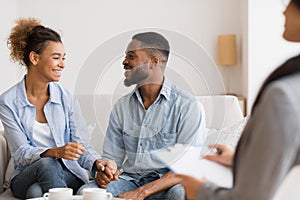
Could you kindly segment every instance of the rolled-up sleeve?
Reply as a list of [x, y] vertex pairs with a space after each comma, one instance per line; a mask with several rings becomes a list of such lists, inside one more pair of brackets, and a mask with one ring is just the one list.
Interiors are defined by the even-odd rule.
[[78, 159], [79, 164], [83, 167], [88, 170], [93, 174], [93, 166], [96, 159], [100, 159], [101, 157], [99, 153], [95, 150], [93, 146], [89, 144], [90, 140], [89, 135], [87, 128], [86, 123], [81, 111], [80, 106], [78, 102], [75, 98], [76, 97], [72, 96], [72, 101], [70, 109], [68, 113], [69, 116], [68, 121], [70, 129], [70, 131], [71, 141], [75, 141], [80, 143], [85, 147], [87, 151]]
[[10, 151], [17, 165], [25, 166], [29, 165], [40, 158], [40, 154], [47, 150], [47, 148], [42, 147], [38, 147], [32, 146], [30, 142], [27, 138], [25, 134], [21, 124], [15, 112], [3, 103], [1, 101], [0, 106], [0, 117], [4, 127]]

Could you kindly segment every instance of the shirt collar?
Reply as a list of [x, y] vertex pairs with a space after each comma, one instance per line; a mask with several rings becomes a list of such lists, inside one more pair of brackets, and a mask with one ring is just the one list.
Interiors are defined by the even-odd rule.
[[53, 83], [55, 82], [50, 82], [49, 85], [50, 98], [50, 102], [58, 104], [61, 104], [61, 96], [62, 92], [60, 91], [59, 90], [58, 84]]
[[[25, 82], [26, 75], [25, 75], [22, 80], [18, 83], [17, 87], [17, 91], [16, 100], [18, 106], [21, 107], [30, 106], [34, 106], [28, 101], [26, 93]], [[57, 86], [52, 82], [49, 83], [49, 87], [50, 95], [49, 102], [60, 104], [61, 103], [60, 98], [60, 94], [61, 94], [58, 90]]]
[[[168, 78], [164, 77], [164, 79], [162, 87], [160, 91], [159, 96], [164, 96], [169, 102], [170, 100], [172, 87], [172, 83], [170, 82]], [[138, 99], [141, 99], [141, 97], [140, 93], [138, 89], [140, 87], [136, 86], [134, 90], [131, 93], [131, 97], [134, 93]]]
[[172, 88], [172, 84], [165, 76], [164, 78], [164, 82], [162, 88], [160, 92], [160, 95], [162, 95], [169, 101], [170, 101]]
[[17, 89], [16, 102], [18, 106], [19, 107], [32, 106], [32, 104], [28, 101], [26, 93], [25, 84], [25, 80], [26, 74], [21, 81], [17, 84]]

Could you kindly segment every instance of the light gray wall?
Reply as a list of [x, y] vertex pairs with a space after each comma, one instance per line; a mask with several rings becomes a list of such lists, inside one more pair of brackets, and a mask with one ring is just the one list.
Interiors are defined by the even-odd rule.
[[[46, 1], [36, 0], [16, 0], [16, 17], [35, 17], [40, 19], [46, 25], [59, 31], [62, 35], [67, 53], [67, 65], [61, 83], [70, 90], [74, 90], [78, 76], [89, 56], [100, 46], [111, 39], [129, 31], [138, 30], [148, 28], [153, 28], [172, 31], [188, 38], [207, 52], [209, 60], [213, 62], [216, 60], [216, 51], [217, 35], [222, 34], [236, 34], [238, 39], [238, 47], [241, 48], [241, 4], [239, 0], [191, 0], [187, 1], [177, 0], [154, 0], [150, 1], [132, 0], [123, 1], [119, 0], [103, 1], [105, 0], [79, 0], [75, 1], [61, 0]], [[192, 88], [196, 88], [195, 94], [209, 93], [211, 91], [205, 91], [207, 82], [206, 77], [199, 80], [199, 85], [197, 82], [199, 76], [192, 77], [194, 73], [188, 69], [190, 69], [191, 64], [180, 55], [173, 55], [170, 59], [169, 67], [174, 76], [174, 80], [184, 79], [188, 83], [178, 84], [183, 87], [192, 84]], [[97, 81], [103, 85], [97, 85], [96, 91], [100, 88], [102, 92], [107, 92], [111, 91], [110, 85], [116, 85], [115, 81], [119, 78], [119, 84], [123, 75], [121, 61], [123, 57], [123, 53], [113, 58], [110, 63], [113, 73], [111, 73], [109, 78]], [[235, 76], [230, 76], [230, 82], [233, 93], [242, 94], [241, 61], [239, 58], [237, 66], [231, 68], [230, 71]], [[15, 16], [9, 16], [7, 22], [6, 29], [11, 29]], [[1, 86], [1, 93], [16, 81], [12, 79], [5, 85]], [[1, 59], [1, 69], [9, 63], [6, 57], [4, 63]], [[120, 45], [121, 49], [125, 49], [129, 39]], [[222, 68], [220, 72], [221, 76], [225, 77], [227, 71]], [[21, 79], [21, 73], [17, 72], [17, 79]], [[186, 54], [192, 54], [191, 50], [186, 50]], [[184, 74], [177, 77], [173, 74]], [[205, 68], [207, 64], [204, 64], [200, 67]], [[171, 48], [174, 42], [178, 41], [171, 41]], [[99, 56], [99, 60], [103, 59], [104, 53], [103, 57]], [[13, 72], [8, 73], [14, 76]]]
[[284, 17], [283, 12], [285, 8], [281, 0], [263, 0], [265, 1], [257, 0], [249, 0], [248, 3], [248, 52], [247, 56], [248, 72], [247, 77], [248, 75], [248, 108], [249, 110], [263, 81], [270, 73], [272, 71], [288, 58], [295, 55], [299, 54], [299, 44], [285, 41], [282, 37], [282, 35], [284, 28]]
[[10, 87], [12, 86], [12, 84], [16, 82], [19, 68], [17, 67], [13, 64], [9, 62], [9, 52], [6, 43], [6, 38], [7, 38], [14, 20], [15, 20], [16, 16], [16, 1], [14, 0], [8, 1], [4, 0], [0, 0], [0, 13], [1, 25], [0, 30], [1, 28], [0, 35], [0, 94]]
[[[62, 35], [67, 53], [67, 66], [60, 84], [73, 91], [80, 72], [91, 54], [104, 43], [121, 34], [146, 28], [154, 28], [173, 31], [185, 36], [204, 48], [212, 61], [216, 61], [216, 47], [217, 35], [231, 33], [236, 34], [238, 41], [238, 53], [239, 57], [237, 66], [226, 68], [219, 67], [220, 72], [225, 81], [224, 86], [230, 88], [230, 92], [248, 97], [248, 111], [251, 106], [258, 90], [262, 82], [271, 71], [288, 57], [298, 53], [297, 45], [286, 42], [281, 37], [283, 29], [284, 19], [282, 14], [283, 8], [281, 1], [266, 0], [262, 2], [258, 0], [222, 0], [192, 0], [188, 1], [174, 0], [154, 0], [149, 3], [148, 1], [132, 0], [123, 1], [117, 0], [106, 1], [102, 0], [81, 0], [73, 1], [71, 5], [68, 0], [41, 1], [37, 0], [13, 0], [7, 1], [1, 0], [0, 15], [2, 19], [0, 37], [0, 63], [1, 77], [0, 93], [6, 90], [22, 77], [23, 70], [15, 64], [10, 63], [8, 56], [9, 52], [6, 46], [6, 38], [17, 17], [37, 17], [46, 25], [59, 31]], [[111, 92], [113, 86], [121, 89], [123, 75], [121, 62], [123, 55], [119, 53], [110, 63], [110, 68], [97, 84], [95, 90], [104, 93]], [[169, 66], [173, 74], [180, 73], [188, 83], [183, 83], [182, 88], [190, 84], [197, 88], [196, 92], [199, 96], [200, 91], [205, 91], [205, 80], [199, 80], [199, 85], [195, 86], [195, 82], [198, 81], [199, 76], [191, 77], [192, 70], [180, 71], [191, 66], [178, 56], [172, 55]], [[125, 49], [127, 40], [119, 46]], [[99, 60], [103, 60], [103, 56], [99, 55]]]

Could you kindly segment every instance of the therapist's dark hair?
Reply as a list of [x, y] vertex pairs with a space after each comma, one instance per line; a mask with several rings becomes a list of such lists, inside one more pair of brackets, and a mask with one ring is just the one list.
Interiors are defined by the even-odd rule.
[[300, 10], [300, 0], [291, 0], [291, 2], [295, 3], [298, 7]]
[[38, 54], [42, 53], [49, 41], [58, 42], [62, 43], [61, 37], [58, 33], [51, 29], [42, 25], [41, 25], [40, 21], [34, 18], [20, 18], [16, 23], [11, 32], [7, 41], [8, 48], [10, 49], [10, 57], [12, 61], [19, 62], [19, 64], [23, 65], [28, 67], [30, 63], [29, 56], [30, 52], [34, 52]]

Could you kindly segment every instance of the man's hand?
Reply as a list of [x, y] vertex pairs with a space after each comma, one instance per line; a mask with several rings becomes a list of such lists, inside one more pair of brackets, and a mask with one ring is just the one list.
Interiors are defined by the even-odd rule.
[[149, 183], [143, 185], [135, 190], [124, 193], [119, 195], [118, 197], [127, 199], [131, 199], [135, 200], [138, 199], [138, 200], [147, 198], [148, 197], [168, 189], [175, 185], [180, 183], [182, 180], [183, 179], [176, 177], [178, 176], [171, 172], [167, 172], [165, 175], [158, 179]]
[[120, 198], [128, 199], [137, 200], [143, 200], [149, 196], [150, 195], [147, 195], [145, 190], [140, 190], [142, 189], [138, 188], [137, 189], [132, 191], [126, 192], [117, 196]]
[[117, 166], [114, 160], [101, 160], [99, 159], [95, 161], [95, 166], [97, 170], [95, 179], [97, 184], [100, 188], [106, 188], [109, 183], [114, 180], [117, 180], [120, 173], [120, 172], [121, 171], [117, 170]]

